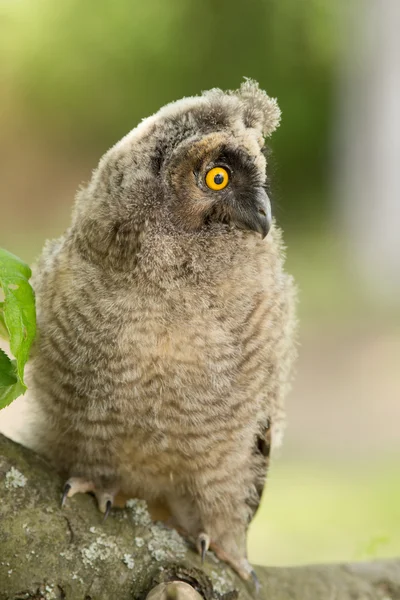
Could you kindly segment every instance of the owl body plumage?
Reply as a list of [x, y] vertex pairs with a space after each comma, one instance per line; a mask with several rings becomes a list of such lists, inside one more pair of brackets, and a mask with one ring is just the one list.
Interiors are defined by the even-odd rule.
[[[79, 193], [71, 226], [62, 239], [47, 244], [35, 271], [34, 284], [37, 297], [39, 334], [31, 366], [31, 384], [45, 421], [38, 440], [39, 448], [68, 476], [90, 479], [99, 488], [166, 502], [180, 527], [195, 537], [202, 531], [239, 564], [246, 555], [245, 540], [247, 527], [259, 503], [265, 477], [270, 441], [276, 441], [284, 421], [283, 405], [295, 352], [294, 284], [283, 268], [284, 258], [280, 231], [274, 224], [265, 240], [256, 232], [246, 204], [253, 188], [257, 192], [265, 183], [265, 159], [261, 153], [262, 135], [272, 132], [278, 118], [276, 104], [249, 81], [235, 94], [225, 94], [217, 90], [166, 107], [148, 119], [105, 154], [88, 187]], [[204, 188], [203, 170], [220, 162], [230, 167], [233, 190], [217, 198]]]

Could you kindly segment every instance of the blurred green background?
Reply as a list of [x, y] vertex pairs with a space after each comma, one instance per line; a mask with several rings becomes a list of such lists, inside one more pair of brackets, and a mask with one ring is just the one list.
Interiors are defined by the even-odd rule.
[[[47, 238], [59, 235], [67, 227], [75, 190], [88, 179], [101, 154], [141, 120], [168, 102], [212, 87], [237, 88], [245, 75], [258, 80], [271, 96], [277, 96], [283, 115], [282, 125], [271, 140], [272, 154], [273, 204], [275, 216], [284, 229], [288, 250], [288, 269], [295, 274], [300, 290], [301, 344], [297, 378], [288, 403], [288, 427], [285, 446], [273, 464], [263, 503], [250, 534], [250, 557], [253, 562], [275, 564], [357, 559], [400, 554], [399, 417], [400, 313], [396, 286], [378, 283], [370, 268], [363, 237], [355, 247], [359, 234], [346, 192], [357, 190], [358, 178], [349, 179], [357, 134], [347, 132], [358, 114], [360, 133], [372, 107], [354, 102], [354, 97], [366, 99], [354, 74], [362, 66], [365, 82], [374, 89], [372, 56], [366, 51], [366, 61], [356, 62], [353, 43], [363, 48], [362, 23], [372, 19], [368, 0], [361, 4], [320, 0], [175, 0], [55, 1], [1, 0], [0, 5], [0, 202], [0, 244], [31, 262]], [[385, 235], [373, 239], [375, 256], [386, 256], [378, 244]], [[367, 214], [367, 207], [354, 202], [354, 214]], [[387, 224], [391, 221], [390, 207], [386, 213]]]

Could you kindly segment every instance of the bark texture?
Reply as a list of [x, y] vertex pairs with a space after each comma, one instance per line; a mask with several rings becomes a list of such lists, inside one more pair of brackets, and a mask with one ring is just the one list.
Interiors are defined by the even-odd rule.
[[[139, 501], [132, 501], [126, 510], [114, 510], [104, 525], [93, 498], [83, 494], [70, 499], [64, 509], [60, 509], [62, 482], [59, 477], [45, 461], [29, 450], [0, 435], [0, 600], [123, 600], [142, 599], [161, 582], [182, 581], [189, 584], [207, 600], [219, 599], [232, 600], [237, 597], [249, 600], [256, 596], [253, 585], [244, 583], [226, 566], [209, 553], [203, 567], [198, 556], [177, 533], [162, 526], [151, 523], [145, 505]], [[261, 586], [257, 600], [400, 600], [400, 559], [367, 563], [340, 565], [323, 565], [289, 568], [256, 567]], [[174, 593], [165, 592], [164, 597], [184, 598], [186, 591]]]

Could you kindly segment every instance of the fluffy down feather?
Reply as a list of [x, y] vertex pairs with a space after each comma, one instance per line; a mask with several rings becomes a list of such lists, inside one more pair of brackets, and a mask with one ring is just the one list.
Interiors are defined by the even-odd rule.
[[[87, 187], [78, 193], [70, 228], [61, 239], [47, 243], [35, 269], [34, 282], [37, 298], [39, 332], [30, 369], [30, 381], [42, 419], [35, 445], [72, 481], [73, 491], [96, 490], [103, 511], [119, 492], [167, 504], [178, 525], [195, 538], [207, 541], [246, 578], [252, 571], [246, 560], [246, 529], [260, 501], [271, 446], [281, 436], [284, 420], [283, 403], [288, 387], [295, 350], [294, 284], [284, 270], [284, 251], [279, 230], [275, 223], [264, 240], [257, 230], [258, 219], [266, 219], [265, 212], [255, 212], [258, 201], [267, 202], [268, 183], [263, 140], [279, 125], [280, 113], [277, 103], [247, 79], [238, 91], [224, 92], [216, 89], [168, 105], [144, 121], [105, 154]], [[230, 176], [228, 186], [218, 192], [206, 188], [204, 174], [215, 165], [224, 165]]]

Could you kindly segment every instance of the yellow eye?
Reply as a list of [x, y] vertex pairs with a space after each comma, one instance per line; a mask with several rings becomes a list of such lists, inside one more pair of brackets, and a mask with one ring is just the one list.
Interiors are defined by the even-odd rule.
[[205, 180], [207, 185], [210, 189], [215, 190], [220, 190], [226, 187], [229, 181], [229, 175], [227, 170], [221, 167], [216, 167], [207, 172]]

